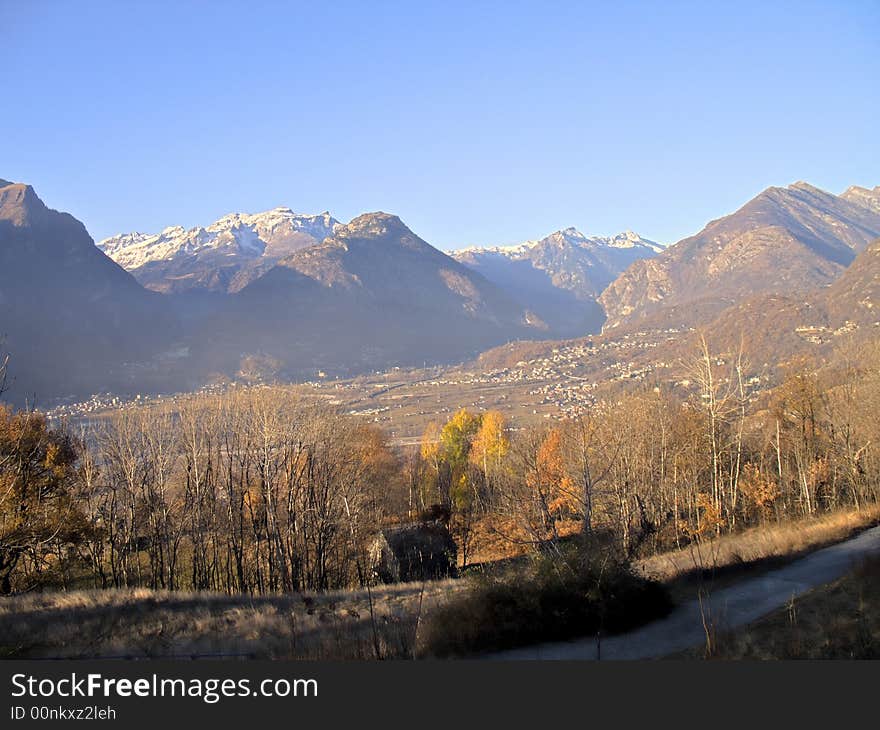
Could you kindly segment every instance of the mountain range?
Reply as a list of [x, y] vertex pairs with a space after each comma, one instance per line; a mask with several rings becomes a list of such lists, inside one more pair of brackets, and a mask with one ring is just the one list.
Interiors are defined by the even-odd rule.
[[633, 262], [655, 256], [664, 250], [662, 246], [629, 231], [610, 237], [586, 236], [573, 227], [555, 232], [542, 239], [529, 241], [515, 246], [484, 248], [473, 247], [452, 251], [451, 256], [505, 290], [523, 306], [543, 321], [554, 336], [571, 337], [599, 331], [605, 319], [605, 315], [596, 298]]
[[381, 212], [364, 214], [343, 225], [326, 213], [310, 217], [281, 208], [255, 215], [231, 214], [204, 228], [167, 228], [159, 234], [122, 234], [95, 245], [83, 226], [70, 215], [49, 210], [30, 186], [3, 181], [0, 187], [0, 328], [3, 349], [12, 353], [12, 397], [21, 402], [32, 394], [42, 401], [108, 390], [163, 390], [192, 388], [214, 377], [314, 377], [318, 371], [349, 374], [377, 368], [461, 361], [496, 343], [546, 334], [546, 327], [498, 287], [418, 237], [398, 217]]
[[0, 181], [0, 335], [3, 349], [11, 352], [12, 398], [48, 400], [110, 390], [141, 391], [189, 389], [216, 377], [306, 379], [319, 373], [350, 374], [389, 367], [458, 362], [510, 341], [573, 338], [596, 332], [637, 334], [647, 329], [710, 327], [723, 333], [748, 332], [763, 354], [783, 346], [786, 353], [855, 329], [876, 336], [880, 246], [880, 188], [851, 187], [838, 196], [804, 183], [768, 188], [730, 215], [711, 222], [701, 231], [667, 248], [629, 231], [612, 237], [586, 236], [572, 227], [515, 246], [459, 249], [447, 255], [419, 237], [394, 214], [370, 212], [343, 224], [327, 213], [304, 215], [283, 207], [256, 214], [234, 213], [202, 228], [169, 227], [157, 234], [128, 233], [95, 243], [75, 217], [47, 208], [29, 185]]
[[205, 227], [186, 229], [181, 226], [169, 227], [157, 234], [131, 233], [117, 235], [100, 241], [97, 247], [131, 273], [145, 288], [164, 293], [177, 293], [196, 290], [209, 291], [237, 291], [281, 259], [300, 249], [319, 243], [331, 234], [338, 223], [328, 212], [316, 215], [299, 215], [288, 208], [280, 207], [260, 214], [230, 214]]
[[599, 296], [609, 315], [601, 335], [558, 342], [515, 343], [483, 352], [475, 367], [491, 371], [514, 366], [541, 367], [562, 348], [603, 353], [584, 362], [578, 376], [585, 380], [605, 378], [609, 384], [632, 373], [662, 372], [673, 379], [698, 346], [701, 334], [707, 337], [714, 352], [727, 358], [742, 348], [750, 364], [771, 381], [805, 358], [818, 363], [835, 361], [835, 350], [879, 341], [880, 329], [880, 188], [851, 187], [838, 197], [802, 182], [783, 188], [768, 188], [731, 215], [709, 223], [702, 231], [671, 246], [655, 257], [635, 262]]
[[[630, 231], [612, 237], [586, 236], [572, 227], [515, 246], [460, 249], [445, 255], [425, 243], [414, 256], [397, 255], [380, 266], [397, 273], [386, 281], [362, 272], [365, 265], [375, 274], [380, 264], [375, 252], [368, 257], [358, 246], [341, 258], [339, 241], [351, 239], [351, 227], [363, 224], [357, 218], [346, 227], [326, 212], [316, 215], [299, 214], [286, 207], [255, 214], [232, 213], [205, 227], [170, 227], [157, 234], [129, 233], [116, 235], [97, 243], [100, 249], [135, 276], [146, 288], [173, 296], [182, 315], [188, 319], [219, 310], [230, 319], [240, 321], [260, 292], [266, 297], [276, 281], [286, 281], [284, 307], [275, 307], [246, 333], [253, 340], [263, 322], [303, 308], [307, 297], [314, 321], [318, 312], [337, 310], [345, 298], [362, 298], [366, 291], [385, 299], [405, 281], [410, 290], [397, 302], [384, 301], [385, 317], [389, 307], [419, 308], [424, 322], [441, 313], [449, 324], [455, 322], [442, 296], [448, 292], [451, 274], [445, 274], [443, 293], [436, 292], [437, 273], [424, 277], [424, 267], [436, 264], [468, 284], [450, 284], [479, 292], [479, 296], [465, 305], [471, 313], [470, 320], [457, 327], [455, 340], [444, 340], [441, 326], [434, 327], [433, 339], [416, 348], [423, 361], [436, 359], [438, 350], [460, 353], [465, 342], [467, 352], [487, 339], [475, 332], [472, 323], [484, 314], [491, 320], [522, 323], [516, 327], [504, 326], [511, 336], [528, 337], [537, 332], [546, 337], [566, 337], [598, 332], [606, 317], [596, 298], [633, 261], [657, 255], [663, 247]], [[415, 235], [387, 216], [383, 219], [387, 229], [358, 240]], [[369, 296], [346, 315], [354, 322], [376, 307]], [[280, 269], [242, 296], [218, 303], [216, 294], [239, 294], [275, 268]], [[315, 288], [309, 279], [336, 287], [330, 301], [325, 301], [324, 288]], [[505, 312], [498, 318], [486, 308], [498, 305]], [[419, 339], [425, 328], [414, 327], [411, 336]], [[293, 284], [294, 271], [306, 277]], [[384, 254], [391, 250], [387, 244], [376, 249]], [[355, 336], [371, 329], [358, 326]], [[364, 344], [365, 351], [376, 349], [375, 344]], [[298, 327], [307, 329], [305, 320], [299, 319]], [[285, 349], [272, 342], [270, 350]], [[343, 283], [351, 284], [360, 281], [357, 290]], [[300, 337], [300, 351], [307, 338]]]

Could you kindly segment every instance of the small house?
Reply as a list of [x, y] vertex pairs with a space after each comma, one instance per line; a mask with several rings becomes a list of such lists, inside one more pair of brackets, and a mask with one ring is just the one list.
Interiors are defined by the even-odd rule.
[[441, 519], [397, 526], [384, 529], [376, 534], [370, 547], [370, 562], [373, 573], [384, 583], [390, 583], [423, 580], [432, 580], [455, 576], [457, 572], [457, 547], [446, 525]]

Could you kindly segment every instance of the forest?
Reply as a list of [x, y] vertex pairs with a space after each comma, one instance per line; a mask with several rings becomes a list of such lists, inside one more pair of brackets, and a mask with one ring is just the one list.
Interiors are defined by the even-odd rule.
[[772, 389], [759, 389], [746, 353], [716, 356], [705, 341], [684, 365], [686, 377], [674, 385], [658, 383], [608, 395], [578, 417], [514, 429], [500, 412], [459, 410], [446, 422], [429, 425], [418, 448], [392, 449], [382, 429], [280, 386], [239, 388], [223, 395], [192, 395], [182, 403], [128, 407], [84, 425], [49, 422], [39, 411], [0, 409], [0, 594], [53, 589], [140, 587], [259, 595], [365, 586], [376, 580], [369, 561], [369, 542], [381, 528], [443, 516], [457, 544], [459, 566], [525, 553], [551, 554], [580, 534], [585, 550], [601, 541], [625, 561], [752, 527], [876, 504], [880, 490], [880, 346], [839, 353], [831, 365], [791, 363]]

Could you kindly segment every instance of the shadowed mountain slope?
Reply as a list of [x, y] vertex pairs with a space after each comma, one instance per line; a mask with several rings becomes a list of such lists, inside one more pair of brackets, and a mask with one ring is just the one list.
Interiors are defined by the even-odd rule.
[[18, 402], [35, 396], [38, 401], [67, 394], [79, 395], [121, 386], [133, 374], [124, 364], [147, 360], [157, 354], [176, 334], [175, 320], [165, 299], [143, 289], [132, 276], [97, 249], [83, 225], [70, 215], [47, 208], [29, 185], [0, 181], [0, 336], [5, 336], [5, 348], [13, 356], [10, 364], [11, 388], [7, 396]]
[[541, 329], [540, 323], [530, 321], [526, 312], [498, 288], [416, 236], [394, 215], [370, 212], [334, 229], [334, 233], [320, 244], [294, 252], [229, 298], [216, 315], [207, 319], [198, 346], [206, 362], [224, 363], [225, 370], [235, 366], [231, 359], [242, 353], [257, 354], [278, 364], [279, 369], [292, 377], [314, 372], [318, 368], [342, 373], [390, 365], [419, 365], [425, 362], [452, 362], [471, 355], [486, 346], [521, 337], [529, 337]]

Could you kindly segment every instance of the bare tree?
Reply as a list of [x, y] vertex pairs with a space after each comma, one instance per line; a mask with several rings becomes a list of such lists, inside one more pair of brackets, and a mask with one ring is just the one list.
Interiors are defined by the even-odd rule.
[[7, 353], [5, 353], [0, 350], [0, 398], [6, 392], [7, 388], [8, 365], [11, 356]]

